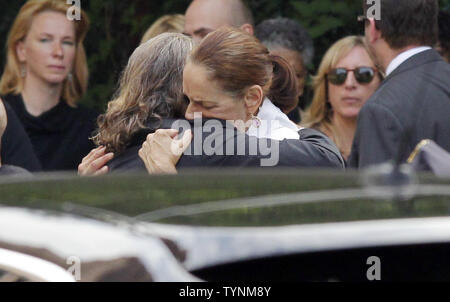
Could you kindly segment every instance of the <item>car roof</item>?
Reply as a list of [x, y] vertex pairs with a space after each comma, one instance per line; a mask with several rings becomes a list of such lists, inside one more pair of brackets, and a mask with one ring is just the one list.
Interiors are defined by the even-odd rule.
[[448, 216], [450, 204], [450, 179], [439, 179], [429, 175], [420, 175], [418, 183], [410, 186], [403, 192], [385, 187], [366, 187], [361, 182], [362, 176], [356, 172], [342, 172], [331, 170], [294, 170], [282, 171], [274, 170], [267, 172], [244, 170], [197, 171], [197, 170], [174, 176], [150, 176], [143, 174], [117, 175], [95, 178], [82, 178], [68, 174], [43, 175], [31, 179], [10, 181], [0, 183], [0, 204], [21, 207], [54, 210], [84, 215], [101, 219], [111, 215], [125, 218], [136, 218], [143, 221], [176, 224], [210, 226], [276, 226], [304, 224], [403, 218]]

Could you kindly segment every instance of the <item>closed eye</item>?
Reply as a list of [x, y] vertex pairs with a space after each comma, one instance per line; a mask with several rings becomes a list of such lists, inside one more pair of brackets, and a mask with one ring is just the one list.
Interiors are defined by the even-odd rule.
[[216, 105], [212, 103], [212, 105], [210, 102], [200, 101], [192, 101], [194, 100], [190, 101], [197, 106], [201, 107], [208, 110], [213, 108], [217, 106]]
[[203, 108], [208, 109], [212, 109], [216, 107], [216, 105], [212, 104], [206, 104], [203, 102], [202, 101], [201, 105]]

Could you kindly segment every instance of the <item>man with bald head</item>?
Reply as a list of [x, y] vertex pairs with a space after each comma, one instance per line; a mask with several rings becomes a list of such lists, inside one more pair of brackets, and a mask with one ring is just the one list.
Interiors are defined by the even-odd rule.
[[185, 16], [185, 21], [184, 34], [192, 37], [195, 43], [200, 42], [206, 35], [222, 26], [226, 25], [239, 28], [253, 35], [254, 22], [250, 9], [240, 0], [193, 0], [186, 11]]

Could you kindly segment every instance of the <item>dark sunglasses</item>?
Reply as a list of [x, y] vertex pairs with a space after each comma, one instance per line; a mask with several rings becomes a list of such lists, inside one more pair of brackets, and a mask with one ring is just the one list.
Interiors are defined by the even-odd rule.
[[326, 76], [327, 80], [331, 83], [335, 85], [341, 85], [345, 83], [347, 76], [350, 71], [353, 71], [354, 76], [358, 83], [363, 84], [368, 84], [372, 81], [375, 76], [377, 72], [374, 68], [368, 67], [357, 67], [359, 68], [351, 69], [340, 68], [332, 69]]

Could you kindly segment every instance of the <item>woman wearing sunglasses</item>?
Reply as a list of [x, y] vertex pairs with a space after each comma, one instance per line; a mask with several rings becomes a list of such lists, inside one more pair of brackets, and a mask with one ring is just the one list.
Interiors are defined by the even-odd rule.
[[378, 87], [383, 77], [378, 68], [375, 60], [370, 53], [363, 36], [349, 36], [338, 41], [328, 50], [321, 62], [318, 73], [313, 79], [314, 93], [313, 101], [304, 118], [303, 126], [319, 130], [332, 139], [339, 149], [343, 157], [347, 159], [350, 154], [357, 123], [357, 117], [361, 108]]

